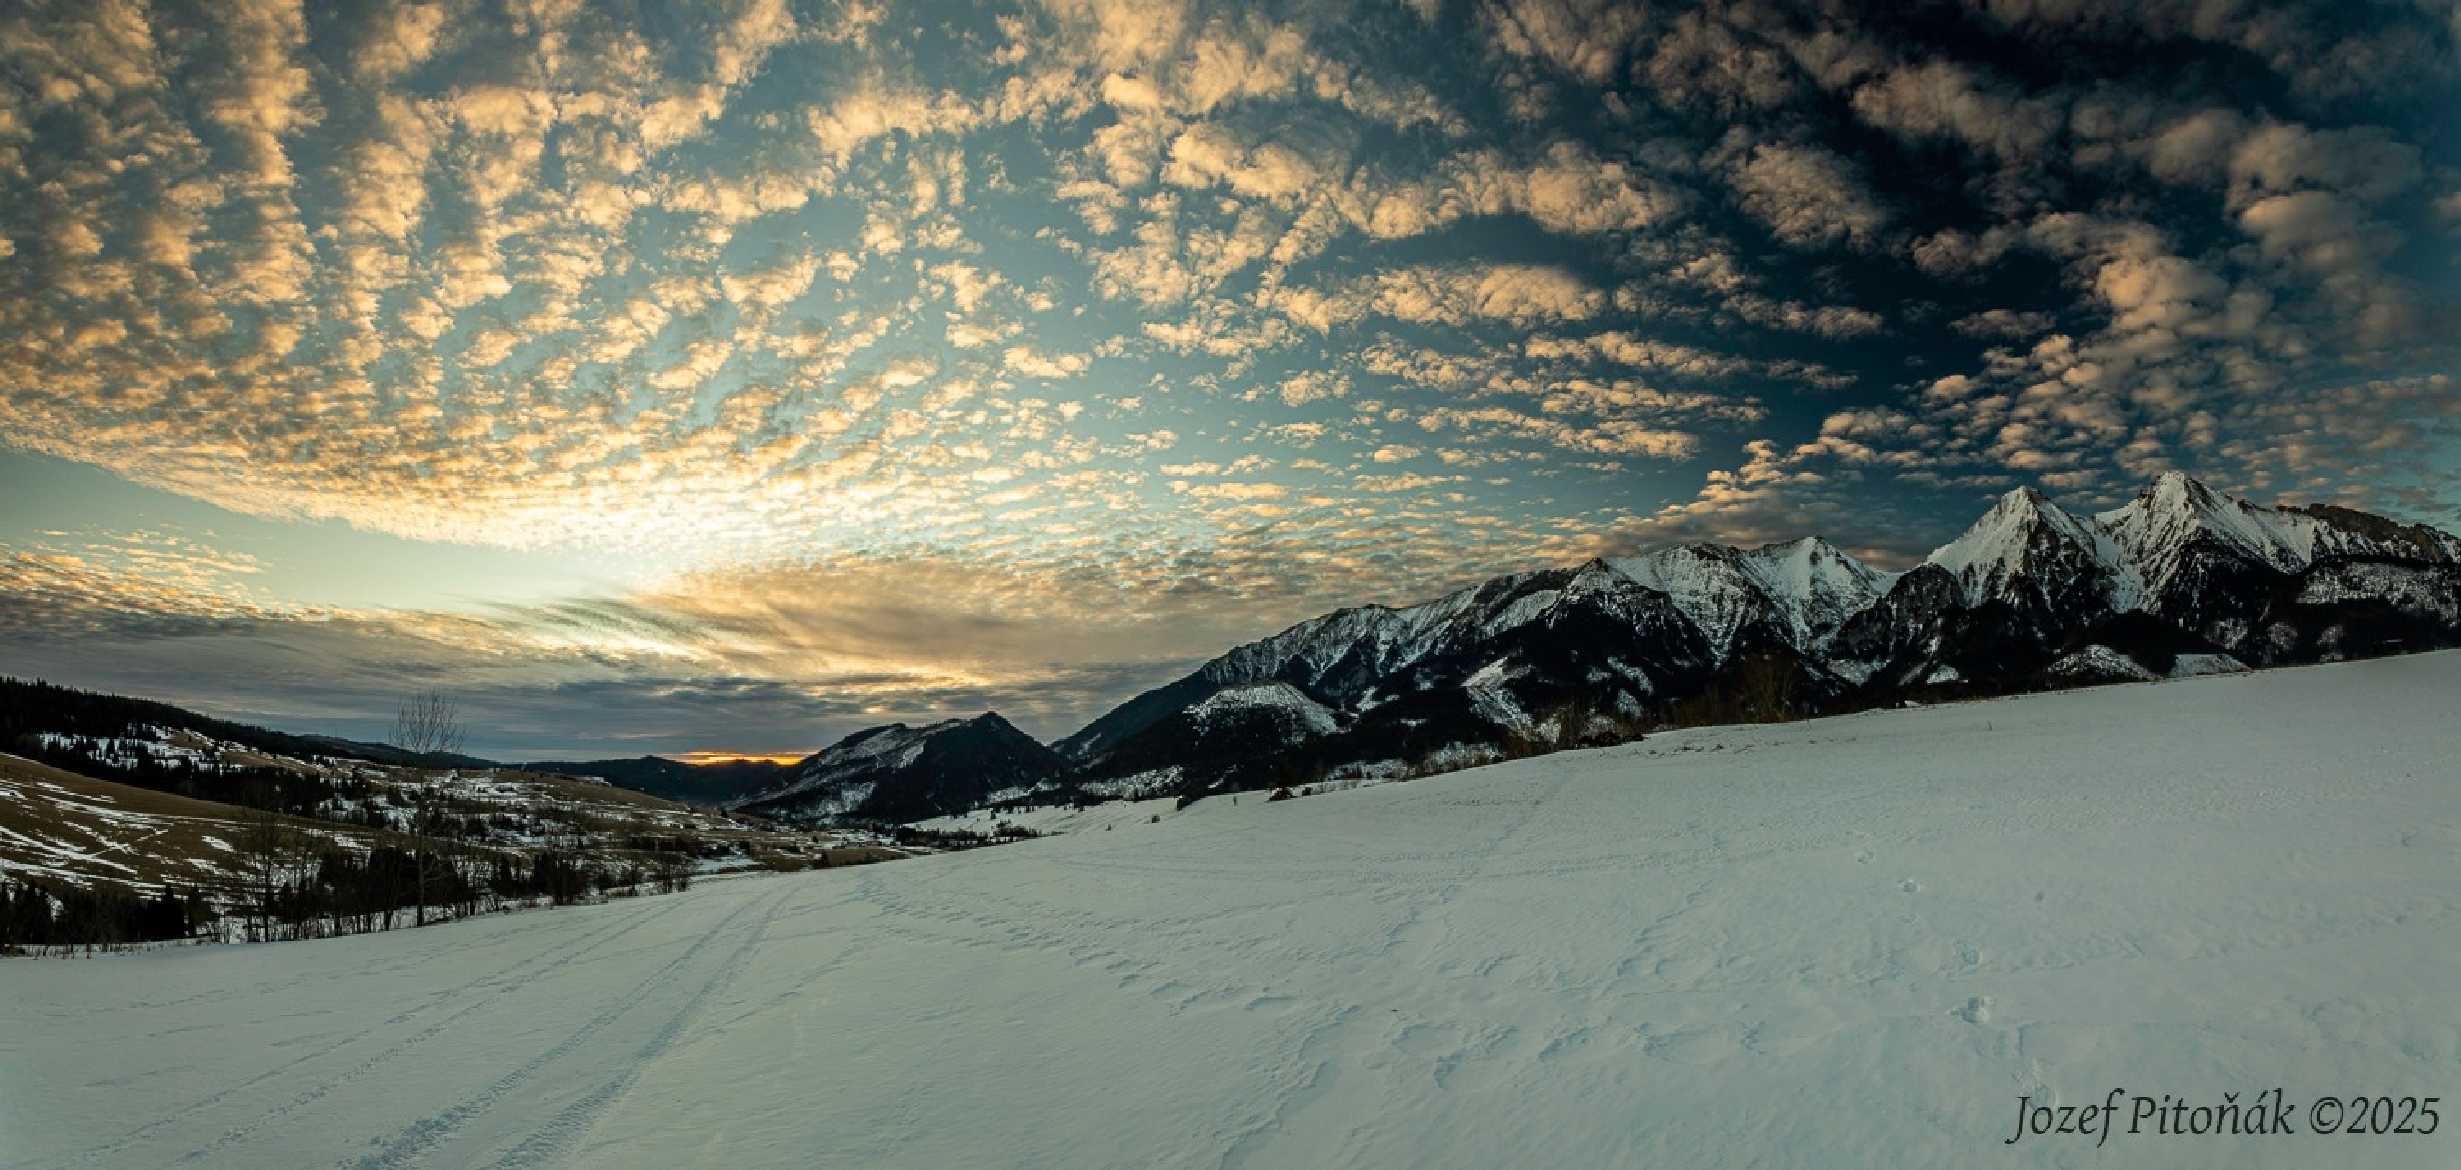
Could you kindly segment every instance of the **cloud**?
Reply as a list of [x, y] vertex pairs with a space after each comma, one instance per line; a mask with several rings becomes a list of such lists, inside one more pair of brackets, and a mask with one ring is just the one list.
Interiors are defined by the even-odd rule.
[[1203, 187], [1219, 184], [1239, 194], [1279, 202], [1291, 202], [1313, 186], [1319, 177], [1315, 164], [1299, 151], [1278, 142], [1248, 144], [1223, 127], [1202, 123], [1183, 132], [1171, 142], [1161, 176], [1164, 181], [1183, 187]]
[[1417, 425], [1432, 433], [1458, 431], [1535, 440], [1565, 450], [1611, 456], [1640, 456], [1663, 459], [1687, 459], [1699, 449], [1698, 436], [1629, 419], [1611, 419], [1587, 425], [1498, 406], [1473, 408], [1442, 408], [1420, 415]]
[[1288, 495], [1288, 489], [1281, 484], [1258, 482], [1222, 482], [1205, 484], [1193, 484], [1175, 488], [1194, 498], [1210, 502], [1232, 501], [1239, 502], [1282, 499]]
[[770, 268], [721, 276], [720, 286], [725, 296], [732, 301], [774, 309], [787, 304], [806, 294], [812, 287], [820, 271], [821, 261], [817, 255], [807, 255]]
[[2452, 65], [2436, 44], [2448, 31], [2449, 17], [2426, 5], [2389, 5], [2369, 12], [2372, 19], [2347, 23], [2306, 11], [2198, 4], [2190, 0], [2000, 0], [1976, 8], [1989, 19], [2020, 31], [2046, 52], [2077, 53], [2108, 47], [2124, 49], [2165, 42], [2222, 46], [2240, 51], [2272, 70], [2303, 95], [2326, 98], [2397, 91], [2405, 77], [2450, 76]]
[[1721, 303], [1725, 309], [1744, 320], [1767, 327], [1814, 334], [1831, 338], [1855, 337], [1880, 332], [1885, 322], [1877, 312], [1851, 306], [1814, 306], [1797, 301], [1776, 299], [1752, 292], [1739, 292], [1727, 295]]
[[1477, 321], [1500, 321], [1522, 326], [1547, 321], [1582, 321], [1597, 315], [1607, 307], [1608, 296], [1565, 269], [1547, 266], [1503, 264], [1480, 266], [1411, 266], [1389, 269], [1329, 292], [1297, 289], [1268, 290], [1259, 299], [1294, 321], [1320, 331], [1374, 314], [1406, 322], [1460, 326]]
[[[607, 623], [388, 611], [381, 584], [344, 606], [292, 595], [284, 565], [212, 575], [210, 554], [144, 560], [125, 547], [8, 547], [16, 594], [47, 599], [12, 648], [194, 636], [251, 666], [377, 645], [527, 709], [563, 693], [646, 712], [655, 687], [837, 721], [901, 702], [1007, 701], [1065, 670], [864, 648], [824, 675], [726, 640], [794, 642], [755, 619], [837, 624], [786, 597], [896, 565], [997, 566], [1017, 581], [987, 612], [1066, 586], [1233, 640], [1362, 596], [1410, 599], [1480, 572], [1547, 562], [1649, 534], [1737, 537], [1853, 522], [1866, 546], [1964, 516], [1966, 495], [2026, 479], [2093, 494], [2165, 465], [2452, 516], [2451, 421], [2429, 376], [2455, 364], [2449, 285], [2461, 157], [2436, 120], [2461, 92], [2449, 11], [2421, 4], [2326, 10], [2048, 0], [1968, 6], [1925, 36], [1874, 10], [1524, 0], [1268, 12], [1110, 0], [995, 5], [917, 43], [895, 10], [741, 0], [649, 27], [619, 9], [414, 3], [334, 11], [260, 0], [181, 11], [100, 0], [0, 12], [0, 429], [11, 460], [66, 460], [285, 530], [323, 520], [391, 538], [712, 575], [743, 611], [708, 615], [639, 583], [583, 598]], [[463, 651], [492, 637], [529, 664], [498, 676]], [[1147, 669], [1125, 649], [1073, 683], [1091, 689]], [[147, 531], [125, 514], [71, 527]]]
[[1187, 4], [1173, 0], [1146, 3], [1141, 0], [1044, 0], [1043, 7], [1084, 41], [1094, 60], [1109, 69], [1126, 70], [1153, 64], [1177, 49], [1189, 28], [1192, 15]]
[[1075, 376], [1088, 368], [1091, 362], [1087, 355], [1071, 353], [1046, 353], [1028, 345], [1017, 345], [1006, 349], [1001, 356], [1006, 369], [1027, 377], [1046, 379], [1060, 379]]
[[320, 111], [313, 98], [311, 74], [297, 56], [305, 47], [306, 23], [298, 0], [232, 0], [213, 9], [218, 18], [214, 41], [220, 67], [202, 105], [205, 116], [236, 139], [247, 162], [241, 173], [256, 188], [285, 188], [292, 181], [292, 168], [282, 137], [319, 119]]
[[1282, 381], [1275, 392], [1285, 405], [1295, 407], [1322, 400], [1349, 396], [1351, 386], [1350, 379], [1346, 376], [1314, 370], [1298, 372]]
[[1681, 197], [1648, 177], [1632, 164], [1600, 158], [1580, 142], [1560, 141], [1551, 145], [1540, 159], [1525, 169], [1516, 169], [1492, 159], [1477, 159], [1456, 166], [1456, 183], [1473, 193], [1472, 207], [1484, 215], [1507, 209], [1524, 214], [1549, 231], [1581, 235], [1643, 229], [1674, 214], [1681, 208]]
[[2066, 117], [2065, 104], [2055, 99], [2018, 97], [2000, 84], [1954, 62], [1935, 60], [1891, 70], [1855, 88], [1850, 101], [1857, 115], [1873, 125], [1915, 138], [1952, 137], [1983, 153], [2010, 160], [2031, 161], [2040, 158], [2063, 128]]
[[1921, 272], [1936, 277], [1956, 277], [1969, 275], [1994, 263], [2022, 241], [2023, 233], [2007, 225], [1996, 225], [1978, 234], [1954, 228], [1944, 229], [1913, 241], [1909, 246], [1909, 256]]
[[1871, 246], [1893, 217], [1887, 207], [1868, 191], [1858, 169], [1837, 153], [1821, 147], [1763, 143], [1740, 153], [1727, 172], [1740, 207], [1767, 226], [1780, 241], [1799, 247], [1825, 247], [1845, 243], [1861, 249]]
[[1492, 41], [1503, 53], [1540, 60], [1591, 85], [1600, 85], [1613, 80], [1631, 44], [1645, 23], [1641, 7], [1618, 0], [1504, 0], [1481, 5], [1480, 16], [1490, 26]]
[[2257, 120], [2228, 107], [2206, 107], [2171, 118], [2125, 143], [2127, 151], [2162, 181], [2182, 185], [2227, 187], [2234, 206], [2271, 194], [2319, 188], [2369, 202], [2390, 198], [2413, 186], [2422, 177], [2419, 151], [2381, 126], [2318, 129], [2269, 119]]
[[1951, 322], [1951, 328], [1967, 336], [1990, 339], [2023, 339], [2049, 332], [2057, 324], [2053, 314], [2035, 311], [2020, 311], [2004, 309], [1990, 309], [1965, 315]]
[[369, 21], [351, 61], [354, 69], [365, 79], [381, 82], [398, 78], [431, 58], [441, 41], [448, 13], [442, 4], [405, 2], [380, 12]]

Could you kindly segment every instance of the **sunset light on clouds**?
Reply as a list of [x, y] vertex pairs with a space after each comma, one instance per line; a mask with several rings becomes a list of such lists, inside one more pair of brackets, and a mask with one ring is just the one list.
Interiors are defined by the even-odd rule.
[[461, 695], [475, 751], [499, 756], [798, 753], [873, 722], [997, 710], [1048, 737], [1228, 646], [1338, 605], [1410, 602], [1491, 574], [1688, 539], [1752, 544], [1816, 532], [1887, 565], [1919, 558], [2010, 485], [2113, 504], [2172, 467], [2249, 497], [2353, 503], [2448, 527], [2461, 515], [2461, 6], [2009, 0], [1942, 5], [1417, 0], [1275, 6], [1061, 0], [1010, 8], [971, 4], [147, 3], [81, 0], [0, 11], [0, 672], [128, 691], [304, 729], [373, 736], [411, 689]]

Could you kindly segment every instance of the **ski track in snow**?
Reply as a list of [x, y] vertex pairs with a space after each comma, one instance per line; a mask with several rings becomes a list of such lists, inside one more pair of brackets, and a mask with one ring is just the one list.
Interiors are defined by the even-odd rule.
[[2076, 1105], [2116, 1088], [2218, 1102], [2222, 1092], [2449, 1094], [2461, 1057], [2461, 729], [2461, 653], [2208, 677], [1754, 728], [1716, 728], [1294, 801], [1222, 800], [1013, 846], [850, 869], [710, 881], [682, 894], [318, 942], [0, 963], [0, 1168], [177, 1167], [1058, 1167], [1939, 1166], [2453, 1166], [2461, 1137], [2113, 1137], [2106, 1148], [2048, 1137], [2005, 1147], [2017, 1095]]
[[[210, 1110], [228, 1098], [263, 1082], [292, 1078], [323, 1057], [368, 1041], [379, 1029], [409, 1022], [445, 1005], [458, 1005], [458, 1009], [400, 1039], [388, 1042], [359, 1063], [333, 1073], [321, 1073], [296, 1096], [231, 1129], [182, 1160], [195, 1161], [254, 1136], [303, 1107], [316, 1103], [339, 1087], [386, 1064], [529, 981], [580, 960], [600, 946], [654, 921], [671, 907], [659, 907], [651, 913], [610, 922], [574, 947], [532, 951], [509, 965], [427, 995], [424, 1000], [363, 1028], [176, 1110], [108, 1144], [72, 1156], [73, 1165], [102, 1164], [130, 1146]], [[193, 1025], [140, 1038], [151, 1040], [209, 1025]], [[271, 990], [283, 990], [304, 981], [294, 980]], [[210, 998], [210, 992], [180, 1002]], [[298, 1042], [322, 1038], [312, 1035]]]

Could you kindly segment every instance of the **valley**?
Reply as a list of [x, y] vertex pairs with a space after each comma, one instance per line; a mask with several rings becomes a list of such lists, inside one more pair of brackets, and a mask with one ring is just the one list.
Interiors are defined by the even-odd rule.
[[301, 944], [191, 949], [0, 967], [0, 1050], [43, 1056], [0, 1062], [0, 1167], [521, 1167], [1590, 1165], [2308, 1167], [2364, 1142], [2368, 1166], [2447, 1165], [2442, 1139], [2114, 1137], [2107, 1150], [2043, 1139], [2002, 1147], [2018, 1096], [2078, 1104], [2117, 1086], [2218, 1100], [2222, 1092], [2433, 1091], [2461, 1054], [2446, 972], [2461, 945], [2459, 653], [2446, 652], [1655, 735], [1643, 741], [1284, 801], [1154, 802], [1022, 844], [857, 868], [710, 878], [679, 894]]

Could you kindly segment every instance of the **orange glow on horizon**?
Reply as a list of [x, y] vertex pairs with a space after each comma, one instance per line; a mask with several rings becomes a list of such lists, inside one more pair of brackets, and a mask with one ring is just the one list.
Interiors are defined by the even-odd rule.
[[690, 765], [703, 765], [748, 762], [762, 762], [776, 764], [791, 764], [803, 760], [810, 753], [789, 753], [783, 754], [704, 751], [671, 753], [668, 757]]

